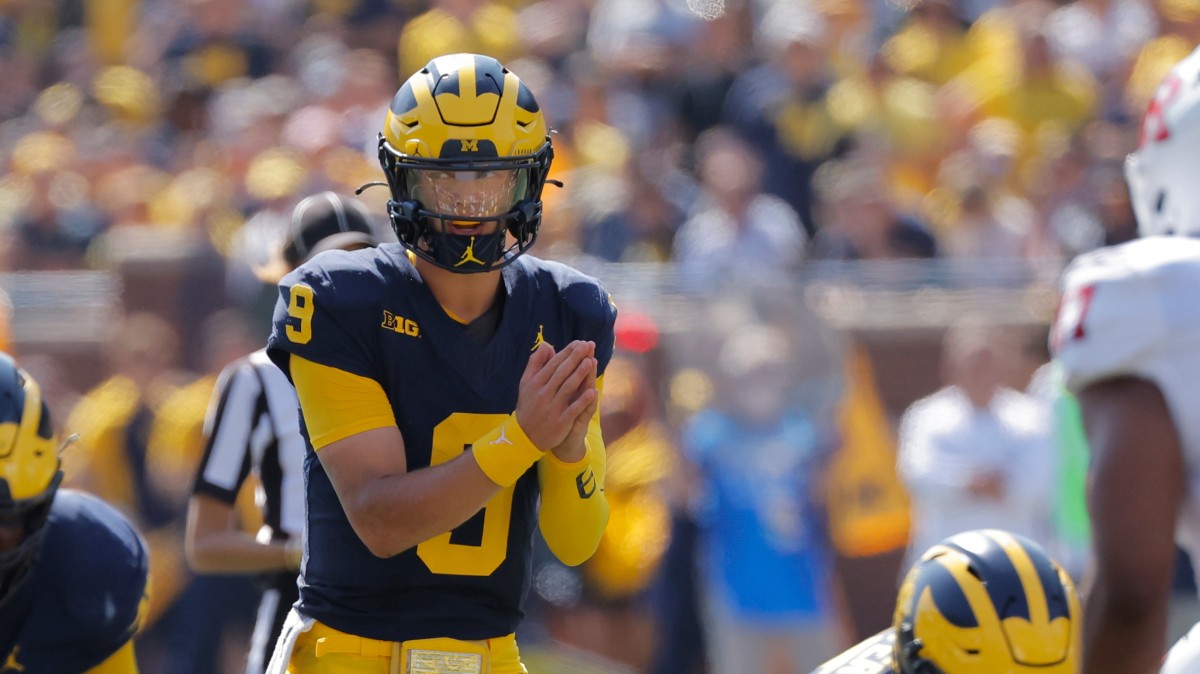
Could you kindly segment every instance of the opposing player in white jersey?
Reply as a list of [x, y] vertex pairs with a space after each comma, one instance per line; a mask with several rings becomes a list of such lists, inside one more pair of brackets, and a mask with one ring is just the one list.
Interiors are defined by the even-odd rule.
[[1065, 274], [1063, 300], [1052, 338], [1055, 354], [1063, 365], [1069, 387], [1078, 395], [1091, 448], [1089, 503], [1094, 529], [1095, 574], [1085, 595], [1083, 674], [1142, 674], [1158, 670], [1172, 674], [1200, 672], [1200, 626], [1175, 645], [1164, 663], [1168, 597], [1177, 542], [1200, 561], [1200, 238], [1200, 187], [1200, 48], [1174, 67], [1158, 90], [1144, 118], [1137, 151], [1126, 160], [1126, 173], [1142, 239], [1077, 258]]

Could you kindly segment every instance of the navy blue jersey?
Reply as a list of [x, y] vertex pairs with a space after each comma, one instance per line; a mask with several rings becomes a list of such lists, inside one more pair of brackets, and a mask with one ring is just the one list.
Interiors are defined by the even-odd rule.
[[28, 674], [80, 674], [104, 662], [131, 639], [138, 628], [139, 607], [147, 587], [148, 553], [145, 543], [126, 519], [109, 505], [92, 495], [61, 489], [54, 498], [47, 524], [47, 530], [30, 576], [18, 589], [0, 616], [0, 671]]
[[[572, 340], [594, 340], [600, 373], [613, 353], [615, 309], [598, 282], [566, 266], [525, 255], [503, 269], [502, 312], [494, 336], [483, 346], [441, 308], [399, 244], [348, 252], [332, 250], [283, 278], [267, 353], [286, 373], [290, 354], [377, 381], [387, 394], [404, 442], [409, 471], [451, 460], [513, 412], [527, 359], [542, 340], [560, 349]], [[299, 610], [338, 630], [376, 639], [394, 641], [438, 637], [485, 639], [513, 633], [522, 616], [522, 604], [530, 582], [530, 552], [538, 490], [536, 470], [531, 469], [512, 487], [501, 491], [486, 507], [447, 536], [436, 537], [389, 559], [376, 558], [355, 534], [310, 442], [306, 463], [308, 555], [302, 575]]]

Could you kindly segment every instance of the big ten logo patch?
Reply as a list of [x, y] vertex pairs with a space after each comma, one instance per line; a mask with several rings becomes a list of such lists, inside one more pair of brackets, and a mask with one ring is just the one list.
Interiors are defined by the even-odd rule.
[[419, 327], [415, 321], [406, 318], [385, 310], [383, 316], [382, 328], [413, 337], [420, 337]]

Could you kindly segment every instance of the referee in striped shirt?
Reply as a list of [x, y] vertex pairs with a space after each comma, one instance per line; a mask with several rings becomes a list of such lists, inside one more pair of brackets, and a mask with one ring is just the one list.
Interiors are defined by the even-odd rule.
[[[197, 472], [189, 505], [185, 546], [189, 566], [198, 573], [229, 574], [260, 574], [266, 585], [252, 638], [246, 674], [262, 674], [289, 609], [298, 597], [297, 576], [302, 563], [305, 515], [303, 473], [306, 444], [300, 432], [299, 405], [295, 391], [285, 375], [259, 350], [228, 365], [221, 373], [212, 397], [205, 424], [206, 450]], [[289, 230], [275, 265], [259, 274], [272, 283], [323, 250], [371, 247], [378, 243], [365, 208], [355, 200], [327, 192], [305, 198], [294, 209]], [[263, 524], [256, 537], [242, 531], [235, 518], [235, 500], [249, 475], [257, 476], [260, 486], [255, 501], [262, 508]]]

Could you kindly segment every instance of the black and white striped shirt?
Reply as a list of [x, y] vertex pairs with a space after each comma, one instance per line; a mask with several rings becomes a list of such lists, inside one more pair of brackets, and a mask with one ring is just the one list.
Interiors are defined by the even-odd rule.
[[198, 470], [193, 492], [206, 494], [232, 505], [249, 474], [254, 471], [261, 483], [255, 499], [262, 509], [264, 523], [256, 538], [261, 542], [277, 542], [301, 535], [304, 527], [304, 506], [303, 466], [306, 444], [300, 430], [298, 398], [293, 387], [284, 374], [267, 357], [263, 349], [227, 365], [218, 379], [205, 422], [206, 450]]

